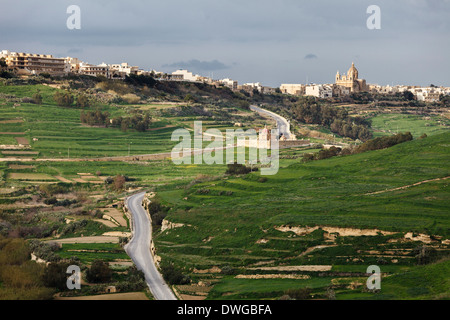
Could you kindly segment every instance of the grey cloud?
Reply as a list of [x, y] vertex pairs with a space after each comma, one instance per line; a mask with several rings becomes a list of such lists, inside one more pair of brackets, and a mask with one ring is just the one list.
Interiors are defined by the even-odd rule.
[[303, 58], [307, 60], [313, 59], [317, 59], [318, 57], [317, 55], [313, 54], [308, 54]]

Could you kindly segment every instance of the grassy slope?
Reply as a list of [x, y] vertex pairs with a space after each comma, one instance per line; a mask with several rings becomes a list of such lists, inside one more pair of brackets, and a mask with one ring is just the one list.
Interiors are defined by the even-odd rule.
[[[388, 149], [304, 164], [300, 163], [281, 170], [276, 176], [269, 176], [266, 183], [258, 182], [259, 174], [253, 174], [246, 178], [238, 178], [212, 183], [207, 183], [196, 186], [181, 196], [187, 196], [186, 206], [193, 207], [188, 214], [181, 212], [172, 214], [172, 220], [195, 225], [204, 230], [203, 237], [210, 230], [238, 229], [238, 233], [242, 232], [242, 238], [230, 237], [225, 234], [215, 235], [225, 242], [236, 243], [241, 245], [245, 242], [255, 240], [264, 235], [261, 229], [283, 224], [300, 225], [326, 225], [368, 228], [378, 228], [395, 231], [419, 231], [423, 232], [432, 227], [436, 233], [449, 237], [448, 201], [448, 181], [438, 181], [400, 191], [388, 192], [377, 195], [364, 195], [369, 193], [408, 185], [429, 179], [446, 177], [450, 175], [448, 141], [450, 132], [422, 140], [418, 140]], [[220, 196], [219, 191], [233, 191], [233, 196]], [[166, 197], [162, 192], [161, 196], [168, 202], [172, 201], [173, 193]], [[208, 194], [200, 194], [200, 189], [209, 190]]]
[[424, 116], [404, 114], [380, 114], [375, 117], [370, 119], [372, 122], [372, 128], [376, 131], [384, 131], [382, 132], [375, 132], [375, 136], [391, 135], [391, 133], [410, 131], [414, 137], [419, 137], [424, 134], [427, 134], [428, 136], [442, 133], [448, 130], [446, 126], [441, 126], [441, 123], [445, 123], [449, 122], [445, 118], [437, 116], [424, 117]]
[[[160, 192], [160, 198], [176, 207], [169, 215], [170, 221], [192, 225], [158, 234], [156, 240], [159, 255], [189, 268], [207, 268], [214, 265], [223, 266], [247, 267], [253, 263], [274, 260], [272, 265], [285, 264], [292, 265], [325, 264], [341, 266], [341, 271], [362, 270], [369, 265], [378, 263], [378, 258], [360, 256], [359, 250], [369, 250], [375, 246], [382, 250], [390, 248], [410, 248], [418, 244], [387, 245], [388, 237], [369, 237], [365, 239], [344, 240], [338, 247], [319, 250], [311, 256], [299, 257], [308, 247], [325, 244], [319, 231], [305, 237], [292, 238], [289, 234], [274, 231], [273, 226], [290, 225], [322, 225], [363, 228], [378, 228], [382, 230], [405, 232], [411, 231], [422, 232], [449, 237], [448, 198], [448, 180], [428, 183], [400, 191], [389, 192], [377, 195], [364, 195], [369, 193], [408, 185], [430, 179], [446, 177], [450, 174], [448, 144], [449, 132], [422, 140], [417, 140], [388, 149], [304, 164], [298, 163], [284, 169], [263, 183], [258, 181], [260, 174], [253, 174], [245, 178], [235, 178], [196, 185], [187, 191], [179, 190]], [[212, 292], [210, 298], [226, 298], [227, 286], [239, 285], [241, 289], [233, 290], [235, 297], [277, 297], [285, 288], [308, 286], [307, 282], [284, 280], [273, 281], [273, 286], [262, 292], [249, 295], [253, 287], [253, 280], [241, 280], [226, 276]], [[414, 261], [409, 257], [398, 258], [399, 263], [387, 266], [391, 273], [408, 269]], [[346, 257], [359, 257], [363, 258], [361, 262], [349, 263]], [[271, 239], [267, 244], [257, 244], [258, 239]], [[224, 195], [223, 191], [234, 192], [231, 196]]]
[[[49, 158], [67, 157], [70, 147], [70, 158], [79, 157], [126, 156], [130, 146], [131, 154], [148, 154], [164, 152], [169, 152], [176, 143], [169, 140], [174, 129], [170, 128], [142, 133], [133, 131], [123, 132], [115, 128], [100, 128], [88, 127], [81, 124], [80, 117], [81, 108], [65, 108], [57, 106], [53, 100], [53, 95], [56, 89], [41, 85], [28, 85], [26, 86], [0, 86], [0, 93], [12, 94], [18, 97], [30, 97], [39, 90], [43, 98], [43, 105], [37, 105], [24, 103], [14, 108], [11, 102], [0, 106], [0, 119], [13, 119], [20, 118], [25, 119], [23, 123], [0, 124], [1, 132], [25, 132], [24, 137], [28, 138], [34, 150], [40, 151], [40, 157]], [[109, 106], [101, 106], [101, 111], [108, 111], [112, 117], [125, 114], [122, 109]], [[37, 137], [38, 141], [32, 142], [33, 138]]]
[[340, 299], [371, 299], [384, 300], [388, 299], [399, 300], [405, 299], [412, 300], [448, 299], [449, 298], [450, 288], [450, 279], [448, 275], [450, 271], [450, 260], [447, 259], [436, 263], [424, 266], [417, 266], [406, 272], [399, 273], [382, 279], [381, 286], [381, 291], [375, 294], [359, 292], [357, 293], [343, 293], [336, 295]]

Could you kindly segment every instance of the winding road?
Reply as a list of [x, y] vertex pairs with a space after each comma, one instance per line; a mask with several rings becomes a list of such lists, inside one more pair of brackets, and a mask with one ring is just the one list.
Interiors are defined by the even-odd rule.
[[249, 107], [251, 110], [259, 113], [263, 115], [268, 116], [274, 119], [277, 123], [277, 127], [279, 130], [280, 135], [283, 134], [288, 140], [291, 139], [290, 122], [283, 117], [279, 115], [265, 109], [263, 109], [254, 105], [253, 105]]
[[142, 207], [142, 202], [145, 196], [145, 191], [144, 193], [140, 193], [127, 198], [126, 202], [129, 210], [132, 215], [133, 231], [133, 239], [125, 246], [125, 250], [135, 264], [138, 269], [144, 272], [146, 281], [152, 294], [156, 300], [177, 300], [177, 299], [170, 288], [165, 282], [162, 276], [159, 272], [156, 266], [152, 255], [150, 246], [152, 235], [151, 223], [146, 210]]

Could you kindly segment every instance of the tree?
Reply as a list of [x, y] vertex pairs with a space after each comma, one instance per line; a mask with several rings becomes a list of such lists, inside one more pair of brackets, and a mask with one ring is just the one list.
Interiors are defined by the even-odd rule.
[[195, 102], [195, 101], [194, 97], [190, 94], [187, 94], [184, 99], [184, 101], [189, 103], [194, 102]]
[[5, 58], [1, 58], [0, 61], [0, 70], [2, 70], [6, 68], [7, 66], [7, 64]]
[[83, 95], [79, 95], [77, 98], [76, 106], [80, 108], [88, 108], [90, 107], [90, 103], [89, 98], [85, 95], [81, 94]]
[[162, 264], [161, 271], [163, 276], [166, 281], [171, 285], [181, 285], [188, 284], [192, 281], [189, 277], [184, 275], [180, 269], [176, 268], [175, 267], [172, 263], [167, 263], [163, 265]]
[[445, 95], [441, 94], [439, 98], [439, 100], [443, 105], [448, 107], [449, 105], [450, 107], [450, 95]]
[[244, 165], [236, 163], [232, 164], [228, 164], [227, 166], [228, 168], [226, 172], [227, 175], [236, 175], [247, 174], [251, 172], [251, 168], [249, 168]]
[[239, 100], [238, 102], [237, 100], [237, 105], [240, 109], [249, 110], [250, 110], [250, 103], [247, 101], [243, 100]]
[[403, 95], [404, 99], [408, 101], [410, 101], [415, 100], [415, 96], [414, 95], [411, 91], [408, 90], [404, 92]]
[[112, 276], [112, 272], [110, 268], [109, 267], [108, 263], [102, 260], [95, 260], [87, 271], [86, 274], [86, 278], [88, 282], [95, 283], [105, 283], [110, 281]]
[[433, 262], [437, 259], [438, 255], [438, 254], [437, 250], [431, 247], [424, 246], [420, 246], [413, 249], [412, 253], [414, 254], [417, 261], [417, 264], [422, 265], [429, 264]]
[[43, 284], [47, 287], [55, 288], [61, 291], [67, 290], [67, 280], [70, 275], [66, 273], [68, 268], [70, 264], [66, 262], [62, 262], [60, 263], [51, 263], [46, 267], [44, 272], [42, 276]]
[[119, 191], [124, 189], [125, 184], [126, 180], [124, 176], [120, 175], [117, 175], [114, 179], [114, 180], [113, 184], [114, 190]]
[[64, 107], [69, 107], [73, 105], [74, 99], [72, 95], [66, 92], [61, 92], [59, 91], [54, 94], [54, 100], [57, 104], [58, 105]]
[[43, 100], [43, 99], [39, 92], [38, 92], [34, 94], [32, 98], [32, 100], [33, 100], [35, 104], [41, 105]]
[[307, 287], [306, 288], [294, 289], [290, 289], [286, 291], [285, 290], [285, 295], [287, 295], [291, 298], [297, 300], [305, 300], [311, 298], [312, 289]]

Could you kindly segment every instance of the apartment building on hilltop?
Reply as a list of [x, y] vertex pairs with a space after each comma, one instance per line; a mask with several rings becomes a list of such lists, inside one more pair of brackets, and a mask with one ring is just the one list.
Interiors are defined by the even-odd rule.
[[7, 50], [2, 50], [0, 54], [0, 58], [4, 58], [9, 69], [21, 75], [29, 75], [47, 73], [51, 75], [61, 75], [68, 74], [71, 69], [70, 64], [67, 63], [65, 58], [56, 58], [51, 55], [35, 54], [11, 52]]

